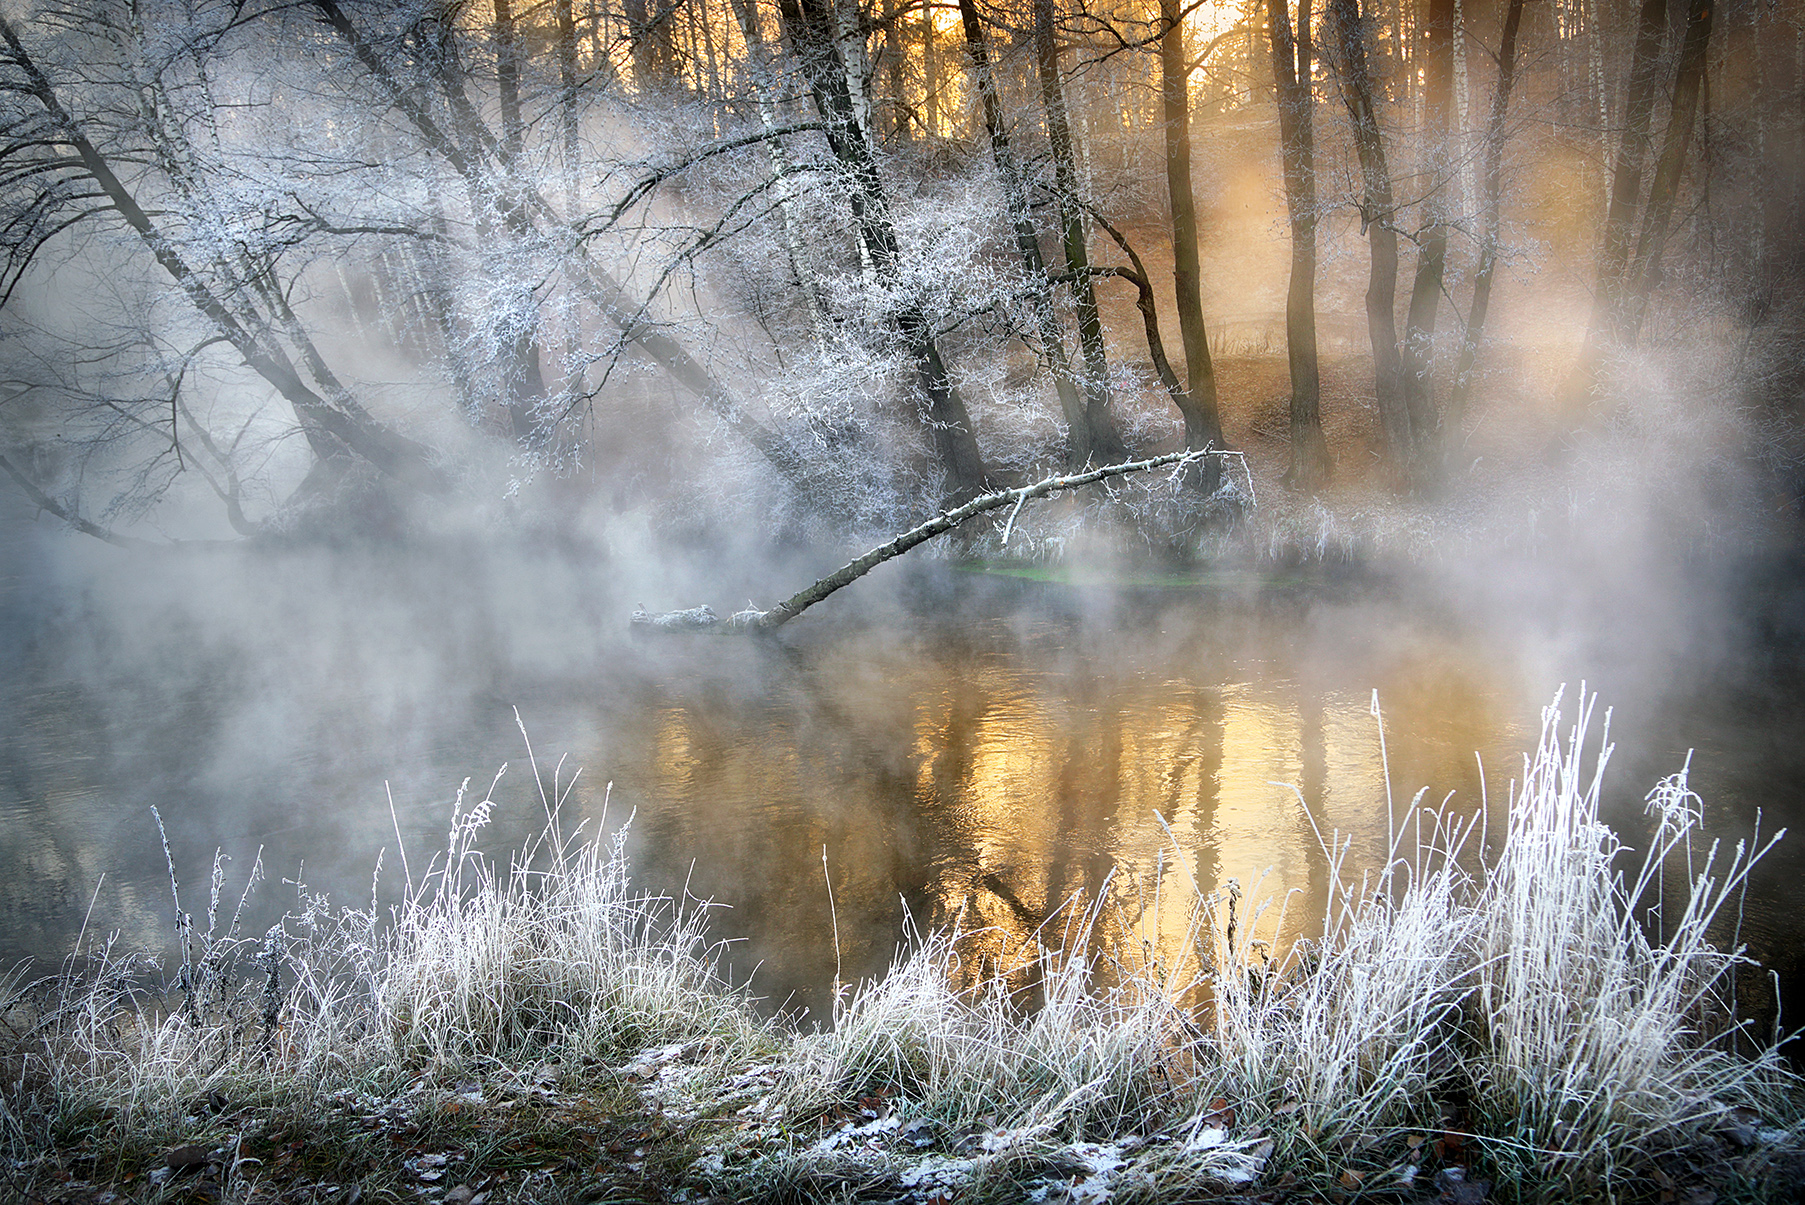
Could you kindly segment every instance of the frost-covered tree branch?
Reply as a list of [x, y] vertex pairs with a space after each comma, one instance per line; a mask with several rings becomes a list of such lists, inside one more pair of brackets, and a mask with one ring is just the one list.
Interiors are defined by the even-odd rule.
[[1185, 450], [1130, 462], [1109, 465], [1079, 473], [1049, 477], [1025, 486], [988, 493], [933, 517], [869, 551], [769, 609], [748, 608], [721, 622], [709, 606], [658, 614], [637, 610], [632, 617], [633, 625], [650, 630], [676, 632], [711, 630], [736, 633], [773, 631], [882, 564], [897, 557], [983, 513], [1013, 505], [1018, 511], [1025, 502], [1121, 476], [1167, 466], [1182, 466], [1210, 454], [1212, 450]]

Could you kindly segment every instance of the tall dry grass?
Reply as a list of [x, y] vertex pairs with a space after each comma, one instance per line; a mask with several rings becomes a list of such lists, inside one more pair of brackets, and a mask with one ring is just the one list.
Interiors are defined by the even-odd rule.
[[[1763, 1141], [1797, 1151], [1801, 1084], [1769, 1041], [1734, 1022], [1734, 972], [1747, 961], [1721, 925], [1766, 846], [1697, 850], [1702, 814], [1681, 770], [1648, 796], [1657, 839], [1637, 863], [1598, 813], [1609, 744], [1588, 742], [1595, 700], [1582, 697], [1577, 720], [1563, 730], [1558, 697], [1511, 793], [1496, 849], [1482, 849], [1489, 817], [1412, 807], [1392, 825], [1391, 845], [1375, 867], [1356, 877], [1346, 841], [1323, 834], [1330, 886], [1320, 934], [1274, 963], [1253, 935], [1237, 888], [1189, 892], [1187, 937], [1174, 953], [1133, 966], [1111, 965], [1106, 991], [1095, 984], [1099, 900], [1040, 964], [1045, 1003], [1025, 1011], [1000, 983], [962, 994], [958, 934], [932, 936], [841, 1006], [832, 1031], [799, 1040], [775, 1111], [795, 1117], [873, 1091], [896, 1093], [901, 1111], [967, 1137], [964, 1155], [936, 1172], [968, 1188], [994, 1180], [1003, 1166], [1051, 1168], [1041, 1186], [1078, 1183], [1094, 1196], [1197, 1191], [1287, 1172], [1320, 1189], [1399, 1188], [1433, 1170], [1423, 1138], [1441, 1136], [1441, 1165], [1500, 1178], [1521, 1194], [1617, 1195], [1673, 1152], [1722, 1151], [1716, 1135], [1749, 1109], [1766, 1123]], [[782, 1182], [850, 1183], [862, 1176], [907, 1177], [920, 1158], [883, 1141], [852, 1141], [839, 1137], [759, 1156], [748, 1165], [773, 1188]]]
[[1305, 1189], [1399, 1189], [1443, 1167], [1494, 1177], [1519, 1195], [1612, 1196], [1680, 1151], [1708, 1176], [1726, 1124], [1757, 1128], [1768, 1155], [1799, 1152], [1800, 1085], [1775, 1048], [1735, 1021], [1735, 974], [1745, 961], [1724, 925], [1764, 847], [1700, 845], [1701, 809], [1681, 770], [1648, 796], [1654, 841], [1638, 861], [1598, 815], [1608, 744], [1589, 739], [1595, 704], [1582, 696], [1577, 719], [1564, 727], [1556, 699], [1488, 849], [1491, 819], [1411, 806], [1393, 821], [1389, 847], [1360, 874], [1346, 840], [1322, 834], [1330, 886], [1318, 935], [1275, 958], [1254, 935], [1258, 890], [1210, 892], [1168, 878], [1155, 888], [1156, 908], [1186, 908], [1183, 940], [1159, 949], [1109, 940], [1110, 895], [1062, 911], [1027, 971], [1038, 987], [1029, 1007], [1004, 975], [973, 983], [962, 964], [970, 934], [916, 934], [887, 976], [836, 994], [831, 1027], [805, 1034], [759, 1020], [747, 998], [720, 979], [704, 909], [633, 891], [620, 836], [562, 832], [560, 772], [554, 770], [543, 835], [500, 868], [476, 851], [494, 796], [460, 793], [444, 849], [419, 871], [404, 864], [400, 905], [332, 910], [308, 895], [281, 928], [253, 939], [237, 935], [213, 875], [206, 928], [184, 933], [184, 953], [167, 988], [146, 988], [141, 964], [100, 948], [88, 973], [0, 982], [8, 1028], [0, 1116], [9, 1155], [26, 1160], [76, 1133], [149, 1143], [177, 1136], [183, 1115], [213, 1092], [290, 1111], [314, 1108], [326, 1092], [398, 1093], [421, 1076], [490, 1075], [547, 1055], [585, 1054], [606, 1063], [682, 1043], [686, 1116], [725, 1120], [690, 1176], [700, 1187], [792, 1197], [833, 1196], [858, 1183], [897, 1193], [1149, 1198], [1290, 1177]]
[[[386, 912], [376, 904], [336, 908], [301, 886], [297, 907], [267, 935], [247, 940], [211, 906], [206, 929], [186, 923], [175, 878], [182, 952], [170, 978], [143, 956], [123, 956], [105, 943], [48, 980], [0, 980], [0, 1015], [7, 1019], [0, 1125], [15, 1159], [84, 1136], [112, 1143], [154, 1144], [180, 1137], [189, 1114], [211, 1097], [305, 1112], [333, 1092], [393, 1093], [426, 1077], [452, 1078], [530, 1064], [548, 1054], [618, 1062], [652, 1044], [695, 1043], [725, 1062], [768, 1044], [768, 1027], [718, 973], [704, 908], [634, 889], [624, 851], [625, 831], [564, 833], [559, 814], [569, 788], [554, 773], [542, 834], [499, 869], [475, 847], [494, 807], [493, 790], [474, 800], [466, 782], [457, 795], [445, 846], [422, 869], [405, 869], [402, 900]], [[221, 882], [216, 860], [212, 895], [217, 904]]]

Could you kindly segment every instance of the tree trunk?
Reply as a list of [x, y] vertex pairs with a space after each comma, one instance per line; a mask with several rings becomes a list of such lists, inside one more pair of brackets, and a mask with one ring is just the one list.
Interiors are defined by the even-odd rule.
[[1446, 449], [1450, 454], [1458, 444], [1469, 402], [1476, 354], [1488, 313], [1501, 229], [1502, 166], [1509, 96], [1514, 82], [1516, 49], [1524, 0], [1509, 0], [1498, 57], [1499, 73], [1487, 126], [1481, 203], [1483, 226], [1472, 300], [1455, 372], [1455, 378], [1446, 419]]
[[917, 28], [920, 45], [920, 67], [923, 91], [920, 117], [924, 140], [931, 140], [939, 135], [939, 91], [932, 4], [924, 2], [920, 7], [920, 17]]
[[1332, 464], [1320, 421], [1320, 380], [1314, 298], [1317, 253], [1310, 1], [1301, 0], [1294, 37], [1287, 0], [1267, 0], [1268, 27], [1276, 81], [1283, 168], [1292, 250], [1286, 317], [1287, 346], [1292, 392], [1290, 406], [1291, 450], [1287, 481], [1311, 492], [1327, 481]]
[[1188, 391], [1172, 367], [1166, 353], [1159, 323], [1155, 293], [1145, 265], [1123, 233], [1104, 219], [1097, 217], [1097, 221], [1130, 260], [1131, 268], [1110, 268], [1102, 270], [1134, 284], [1137, 290], [1137, 308], [1141, 315], [1150, 358], [1159, 379], [1182, 418], [1191, 404]]
[[[1223, 447], [1216, 386], [1202, 307], [1197, 227], [1190, 166], [1188, 59], [1179, 0], [1161, 0], [1161, 95], [1168, 197], [1171, 211], [1177, 313], [1186, 360], [1187, 405], [1184, 412], [1186, 448]], [[1214, 457], [1207, 459], [1199, 487], [1212, 493], [1219, 481], [1220, 462]]]
[[[536, 441], [539, 421], [535, 413], [546, 393], [541, 366], [538, 333], [537, 301], [530, 286], [515, 285], [515, 291], [524, 291], [515, 302], [527, 313], [525, 318], [512, 323], [514, 331], [503, 368], [504, 384], [513, 436], [519, 441]], [[521, 67], [517, 33], [509, 0], [493, 0], [493, 33], [497, 57], [497, 78], [501, 128], [501, 151], [504, 174], [511, 177], [517, 174], [525, 139], [519, 88]], [[530, 233], [522, 202], [511, 185], [504, 185], [503, 221], [510, 233], [518, 237]]]
[[775, 91], [772, 68], [754, 0], [733, 0], [732, 6], [744, 39], [753, 77], [752, 90], [762, 125], [768, 135], [766, 147], [773, 174], [773, 191], [777, 201], [787, 256], [809, 312], [811, 329], [817, 348], [824, 347], [830, 331], [830, 318], [812, 265], [808, 258], [791, 175], [791, 166], [782, 140], [772, 134], [777, 125], [772, 96]]
[[1455, 179], [1448, 153], [1453, 86], [1453, 0], [1429, 0], [1424, 32], [1424, 103], [1426, 132], [1422, 141], [1428, 187], [1423, 204], [1425, 228], [1419, 248], [1402, 352], [1405, 401], [1410, 415], [1414, 454], [1420, 467], [1430, 464], [1428, 453], [1438, 425], [1434, 401], [1432, 375], [1434, 344], [1448, 243], [1447, 194]]
[[[899, 243], [887, 211], [886, 195], [869, 141], [860, 127], [846, 67], [840, 52], [837, 24], [827, 0], [781, 0], [780, 6], [817, 109], [824, 120], [831, 151], [854, 185], [852, 203], [863, 247], [879, 276], [893, 277], [899, 266]], [[964, 402], [950, 380], [926, 315], [911, 305], [896, 317], [898, 329], [913, 355], [922, 402], [919, 419], [928, 432], [944, 474], [944, 490], [951, 498], [968, 497], [981, 491], [987, 474]]]
[[1083, 466], [1091, 456], [1091, 440], [1087, 412], [1068, 360], [1062, 327], [1054, 307], [1038, 237], [1031, 218], [1025, 186], [1009, 143], [983, 29], [974, 0], [960, 0], [960, 12], [980, 95], [985, 123], [1021, 261], [1036, 291], [1031, 302], [1042, 350], [1051, 371], [1068, 432], [1067, 467], [1073, 470]]
[[1661, 265], [1689, 144], [1698, 113], [1701, 90], [1706, 84], [1706, 51], [1713, 18], [1714, 0], [1691, 0], [1675, 80], [1670, 114], [1630, 273], [1621, 326], [1625, 346], [1635, 346], [1653, 292], [1661, 277]]
[[655, 0], [650, 6], [647, 0], [624, 0], [624, 15], [626, 19], [635, 86], [642, 98], [663, 87], [672, 72], [671, 10], [677, 0]]
[[1409, 413], [1402, 394], [1402, 367], [1398, 345], [1395, 308], [1398, 255], [1392, 187], [1381, 132], [1374, 105], [1372, 81], [1365, 48], [1365, 33], [1356, 0], [1327, 0], [1336, 52], [1332, 61], [1340, 75], [1341, 91], [1352, 125], [1363, 178], [1362, 229], [1369, 239], [1370, 267], [1366, 306], [1374, 362], [1375, 392], [1388, 459], [1407, 470], [1414, 444]]
[[904, 15], [897, 0], [883, 0], [882, 21], [885, 32], [883, 55], [883, 66], [888, 90], [889, 110], [888, 133], [890, 138], [902, 142], [908, 142], [911, 133], [905, 83], [905, 68], [907, 64], [906, 38], [907, 32]]
[[1608, 346], [1621, 335], [1616, 326], [1623, 311], [1624, 274], [1630, 251], [1632, 228], [1640, 200], [1644, 168], [1650, 146], [1650, 123], [1656, 95], [1657, 66], [1667, 21], [1667, 0], [1642, 0], [1626, 92], [1623, 133], [1614, 172], [1589, 321], [1579, 357], [1563, 389], [1563, 406], [1572, 415], [1585, 407]]
[[1093, 456], [1106, 460], [1117, 460], [1127, 453], [1113, 416], [1101, 322], [1089, 265], [1073, 138], [1064, 102], [1055, 31], [1054, 0], [1034, 0], [1034, 34], [1037, 70], [1055, 171], [1055, 189], [1061, 221], [1063, 251], [1078, 324], [1082, 366], [1081, 382]]
[[560, 92], [559, 107], [563, 162], [567, 190], [573, 192], [579, 162], [577, 66], [578, 62], [577, 39], [572, 0], [554, 0], [554, 18], [557, 30], [556, 42]]

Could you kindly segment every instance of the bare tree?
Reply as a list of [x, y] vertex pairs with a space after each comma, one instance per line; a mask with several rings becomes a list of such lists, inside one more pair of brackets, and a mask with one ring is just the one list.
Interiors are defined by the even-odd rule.
[[1625, 271], [1629, 259], [1635, 216], [1640, 206], [1644, 171], [1651, 142], [1650, 127], [1656, 97], [1659, 59], [1667, 22], [1667, 0], [1642, 0], [1637, 23], [1637, 32], [1627, 79], [1621, 140], [1615, 163], [1589, 321], [1579, 357], [1563, 391], [1566, 408], [1571, 412], [1585, 406], [1608, 345], [1616, 340], [1624, 303]]
[[[833, 10], [827, 0], [781, 0], [784, 21], [836, 161], [852, 181], [852, 202], [864, 253], [880, 276], [894, 273], [899, 263], [900, 246], [888, 212], [888, 199], [868, 135], [859, 116]], [[896, 316], [896, 324], [915, 362], [917, 385], [922, 401], [920, 419], [931, 438], [944, 474], [946, 492], [955, 499], [980, 492], [987, 474], [966, 407], [948, 373], [928, 316], [914, 305], [905, 305]]]
[[1364, 190], [1360, 205], [1362, 231], [1369, 239], [1370, 271], [1365, 301], [1374, 366], [1375, 393], [1387, 452], [1394, 464], [1409, 469], [1415, 445], [1410, 412], [1404, 399], [1395, 310], [1398, 249], [1394, 196], [1366, 49], [1367, 27], [1354, 0], [1327, 0], [1332, 50], [1329, 60], [1337, 73], [1341, 94], [1352, 125]]
[[[330, 220], [304, 210], [260, 215], [264, 236], [231, 238], [210, 225], [234, 199], [210, 193], [198, 152], [171, 119], [168, 75], [238, 30], [235, 12], [206, 14], [186, 29], [182, 54], [140, 59], [139, 31], [95, 15], [67, 15], [66, 37], [80, 42], [86, 104], [78, 117], [9, 19], [0, 18], [0, 37], [6, 45], [0, 91], [8, 104], [7, 170], [0, 183], [8, 198], [5, 293], [11, 295], [49, 242], [80, 224], [125, 229], [207, 324], [214, 339], [228, 347], [289, 404], [318, 461], [354, 456], [412, 487], [442, 492], [450, 483], [431, 450], [375, 419], [340, 379], [291, 306], [292, 281], [283, 256], [306, 233], [337, 228]], [[98, 114], [108, 84], [129, 98], [103, 123]]]
[[[1202, 307], [1197, 223], [1191, 177], [1191, 143], [1189, 127], [1189, 84], [1190, 64], [1178, 0], [1161, 0], [1160, 67], [1167, 189], [1171, 215], [1177, 311], [1186, 360], [1186, 402], [1182, 405], [1187, 448], [1223, 447], [1216, 383]], [[1208, 457], [1198, 486], [1209, 493], [1219, 485], [1220, 459]]]
[[[514, 438], [528, 440], [536, 437], [535, 411], [543, 401], [546, 390], [540, 360], [538, 305], [530, 282], [522, 281], [510, 310], [517, 314], [507, 349], [504, 378]], [[510, 193], [516, 192], [525, 145], [524, 121], [521, 106], [522, 55], [510, 0], [491, 0], [501, 134], [499, 145], [503, 180]], [[503, 199], [503, 219], [515, 238], [528, 234], [529, 224], [522, 199], [511, 194]]]
[[1291, 454], [1287, 477], [1295, 485], [1310, 491], [1325, 483], [1332, 465], [1322, 427], [1315, 301], [1317, 197], [1313, 119], [1311, 0], [1299, 0], [1294, 34], [1287, 0], [1267, 0], [1267, 18], [1276, 85], [1284, 181], [1292, 251], [1286, 314], [1287, 351], [1292, 391], [1290, 406]]
[[[460, 135], [454, 137], [382, 49], [362, 32], [335, 0], [314, 0], [314, 6], [367, 72], [382, 100], [401, 114], [424, 147], [445, 164], [465, 184], [479, 222], [489, 199], [505, 191], [517, 198], [521, 237], [556, 238], [571, 251], [564, 265], [574, 289], [625, 342], [639, 349], [756, 451], [795, 489], [805, 493], [819, 482], [790, 444], [751, 416], [744, 401], [650, 315], [648, 299], [634, 296], [622, 282], [588, 255], [580, 224], [567, 219], [516, 170], [495, 156], [499, 141], [466, 97], [456, 74], [443, 60], [428, 59], [424, 65]], [[763, 130], [745, 139], [699, 149], [688, 157], [699, 161], [723, 152], [722, 146], [762, 145], [776, 135]], [[636, 192], [641, 196], [681, 169], [672, 166], [640, 183]]]
[[1488, 313], [1500, 242], [1504, 155], [1509, 101], [1516, 74], [1517, 44], [1525, 0], [1509, 0], [1498, 53], [1498, 74], [1486, 130], [1481, 204], [1482, 228], [1472, 297], [1455, 368], [1455, 376], [1445, 421], [1446, 449], [1451, 455], [1458, 444], [1470, 399], [1475, 364]]
[[1052, 375], [1067, 429], [1067, 467], [1081, 468], [1091, 457], [1092, 434], [1087, 408], [1074, 379], [1039, 242], [1029, 206], [1026, 184], [1010, 143], [982, 23], [974, 0], [959, 0], [962, 22], [978, 86], [985, 125], [998, 175], [1003, 187], [1016, 247], [1033, 291], [1030, 301], [1042, 351]]
[[1429, 449], [1438, 426], [1432, 380], [1434, 337], [1443, 287], [1448, 241], [1448, 190], [1458, 177], [1448, 154], [1454, 77], [1453, 64], [1454, 0], [1428, 0], [1423, 36], [1423, 90], [1426, 128], [1421, 137], [1423, 159], [1423, 228], [1418, 237], [1418, 255], [1401, 353], [1405, 402], [1410, 418], [1414, 458], [1425, 469], [1433, 462]]
[[1127, 453], [1112, 412], [1102, 326], [1090, 268], [1083, 205], [1078, 179], [1076, 144], [1066, 111], [1057, 37], [1054, 0], [1034, 0], [1033, 28], [1036, 68], [1055, 173], [1054, 189], [1059, 212], [1066, 276], [1073, 294], [1083, 367], [1081, 376], [1092, 456], [1109, 461], [1118, 460]]
[[1663, 260], [1688, 149], [1697, 120], [1706, 67], [1706, 53], [1713, 20], [1714, 0], [1690, 0], [1661, 152], [1651, 184], [1624, 299], [1624, 310], [1619, 324], [1625, 344], [1635, 346], [1654, 291], [1661, 277]]

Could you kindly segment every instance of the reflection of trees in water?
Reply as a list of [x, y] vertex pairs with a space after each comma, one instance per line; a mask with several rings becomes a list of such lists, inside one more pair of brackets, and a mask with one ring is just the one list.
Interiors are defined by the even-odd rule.
[[[1141, 615], [1105, 639], [1062, 616], [1052, 639], [1040, 628], [915, 630], [881, 645], [868, 631], [757, 652], [757, 673], [713, 653], [710, 673], [673, 675], [622, 710], [666, 714], [704, 748], [668, 789], [634, 791], [667, 881], [680, 885], [694, 857], [702, 891], [738, 905], [725, 928], [759, 934], [755, 954], [783, 964], [774, 998], [830, 983], [835, 968], [820, 854], [829, 845], [847, 977], [881, 973], [899, 940], [902, 900], [921, 929], [962, 926], [965, 982], [1000, 972], [1025, 1006], [1038, 999], [1033, 957], [1066, 945], [1106, 878], [1112, 895], [1081, 951], [1104, 970], [1151, 938], [1168, 964], [1177, 958], [1192, 876], [1207, 893], [1232, 874], [1250, 891], [1267, 864], [1279, 868], [1269, 886], [1296, 888], [1280, 935], [1275, 904], [1257, 931], [1282, 957], [1286, 940], [1316, 931], [1329, 881], [1319, 837], [1353, 836], [1352, 875], [1380, 859], [1385, 843], [1385, 786], [1370, 692], [1380, 690], [1398, 818], [1421, 786], [1431, 807], [1457, 787], [1456, 813], [1478, 806], [1476, 750], [1483, 750], [1497, 810], [1525, 734], [1512, 717], [1533, 714], [1498, 683], [1482, 650], [1413, 632], [1409, 643], [1358, 633], [1383, 655], [1340, 661], [1299, 639], [1291, 616], [1150, 645], [1162, 618]], [[1720, 750], [1701, 750], [1694, 769], [1723, 833], [1748, 820], [1717, 809], [1738, 799], [1774, 799], [1730, 773], [1775, 774], [1766, 696], [1732, 715], [1706, 715]], [[1669, 742], [1639, 723], [1612, 764], [1628, 820], [1638, 817], [1646, 784], [1678, 763], [1709, 706], [1695, 697], [1679, 710]], [[1751, 938], [1783, 945], [1760, 925], [1784, 922], [1755, 918]], [[1155, 809], [1172, 825], [1176, 847], [1151, 817]], [[1328, 639], [1351, 643], [1351, 628], [1335, 624]], [[1016, 776], [993, 791], [999, 766]], [[1274, 639], [1305, 646], [1274, 653]], [[1269, 779], [1296, 785], [1301, 801]]]
[[[1225, 668], [1200, 636], [1148, 658], [1089, 658], [1027, 647], [1020, 637], [937, 631], [875, 654], [834, 644], [762, 650], [757, 664], [659, 688], [641, 707], [663, 716], [657, 765], [648, 768], [646, 833], [665, 874], [690, 871], [743, 916], [728, 926], [760, 934], [747, 955], [782, 957], [784, 990], [830, 982], [836, 964], [820, 853], [825, 845], [834, 882], [844, 976], [880, 973], [893, 952], [905, 906], [918, 928], [961, 931], [959, 977], [970, 983], [1001, 973], [1031, 1002], [1037, 989], [1032, 961], [1050, 949], [1083, 955], [1105, 970], [1113, 960], [1182, 959], [1195, 892], [1213, 894], [1231, 876], [1253, 891], [1269, 864], [1278, 870], [1265, 884], [1279, 899], [1258, 921], [1258, 936], [1280, 949], [1319, 919], [1328, 877], [1326, 856], [1298, 798], [1269, 778], [1295, 783], [1318, 820], [1384, 817], [1383, 788], [1374, 763], [1329, 746], [1358, 739], [1371, 721], [1357, 695], [1300, 685], [1280, 671], [1248, 684], [1198, 682], [1186, 670]], [[1240, 913], [1245, 935], [1263, 901], [1249, 897]]]
[[[0, 966], [20, 955], [51, 959], [66, 953], [85, 917], [90, 896], [103, 872], [116, 871], [117, 850], [141, 845], [107, 820], [103, 806], [121, 786], [112, 773], [114, 759], [104, 712], [89, 693], [71, 686], [43, 687], [23, 675], [3, 703], [9, 736], [0, 748], [0, 813], [7, 829], [0, 845], [0, 882], [4, 882], [5, 941]], [[109, 907], [102, 910], [101, 923], [116, 923]]]
[[[720, 931], [749, 937], [731, 956], [740, 975], [764, 959], [757, 990], [775, 999], [832, 982], [836, 962], [821, 850], [834, 880], [845, 978], [881, 974], [897, 947], [905, 906], [918, 927], [981, 930], [967, 969], [1013, 967], [1045, 948], [1062, 946], [1108, 880], [1113, 890], [1085, 952], [1120, 957], [1147, 938], [1171, 951], [1184, 934], [1177, 895], [1234, 873], [1248, 884], [1261, 867], [1220, 867], [1223, 836], [1246, 856], [1302, 868], [1289, 881], [1318, 897], [1324, 880], [1316, 840], [1295, 800], [1265, 779], [1297, 780], [1326, 828], [1384, 808], [1363, 749], [1372, 744], [1364, 694], [1297, 682], [1270, 647], [1294, 631], [1287, 618], [1166, 621], [1137, 613], [1118, 625], [1090, 625], [1074, 616], [879, 630], [870, 625], [799, 634], [786, 644], [702, 641], [624, 666], [573, 701], [559, 694], [520, 700], [548, 778], [559, 751], [588, 767], [565, 808], [567, 827], [599, 813], [606, 781], [617, 779], [609, 825], [638, 809], [633, 842], [645, 884], [727, 902]], [[305, 856], [309, 880], [344, 900], [366, 893], [375, 852], [392, 841], [380, 783], [390, 778], [411, 852], [438, 848], [450, 782], [510, 760], [496, 827], [483, 845], [499, 858], [539, 825], [540, 808], [510, 714], [498, 699], [480, 700], [500, 723], [479, 728], [455, 699], [430, 712], [402, 707], [384, 721], [380, 700], [324, 693], [268, 703], [273, 662], [202, 672], [93, 705], [93, 693], [13, 695], [9, 708], [22, 719], [0, 762], [0, 792], [24, 802], [0, 859], [10, 876], [9, 929], [79, 924], [98, 872], [110, 872], [100, 910], [142, 918], [142, 940], [161, 942], [168, 934], [167, 884], [145, 805], [162, 800], [185, 870], [223, 843], [247, 865], [256, 843], [277, 832], [265, 861], [289, 875]], [[1423, 717], [1393, 714], [1394, 748], [1426, 774], [1472, 758], [1468, 730], [1430, 733], [1414, 754], [1408, 730]], [[1284, 750], [1231, 750], [1250, 713]], [[1438, 709], [1461, 704], [1440, 687], [1417, 696]], [[68, 938], [55, 934], [32, 953], [57, 952]], [[402, 759], [394, 761], [403, 741], [430, 746]]]

